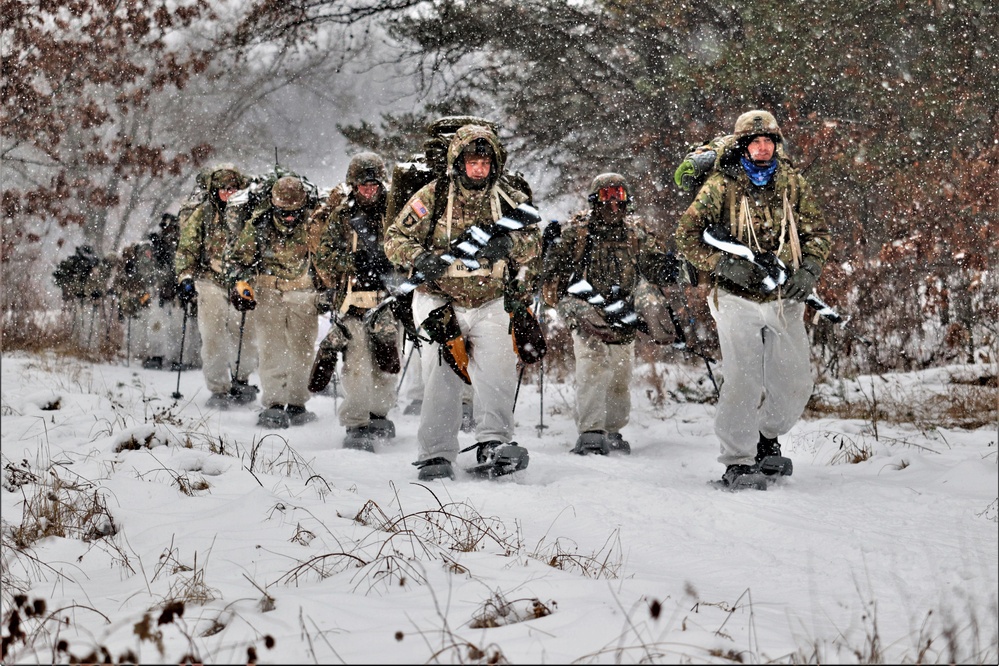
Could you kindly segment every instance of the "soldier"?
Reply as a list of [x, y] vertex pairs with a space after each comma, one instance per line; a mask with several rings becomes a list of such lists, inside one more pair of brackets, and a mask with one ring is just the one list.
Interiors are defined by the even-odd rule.
[[[126, 354], [129, 362], [133, 355], [146, 361], [154, 355], [150, 345], [149, 327], [149, 317], [153, 296], [158, 290], [155, 280], [155, 270], [156, 266], [151, 243], [147, 241], [128, 245], [122, 252], [122, 261], [114, 279], [114, 289], [118, 296], [119, 318], [126, 322]], [[144, 362], [144, 368], [149, 366]]]
[[[153, 257], [153, 303], [145, 316], [147, 329], [142, 335], [146, 335], [146, 357], [143, 362], [143, 368], [177, 370], [182, 366], [186, 368], [200, 368], [201, 337], [196, 325], [189, 325], [184, 335], [183, 327], [184, 309], [177, 298], [177, 282], [174, 269], [174, 264], [180, 233], [179, 219], [176, 215], [164, 212], [154, 230], [147, 234]], [[197, 308], [193, 307], [190, 315], [196, 318]], [[179, 348], [183, 337], [184, 349]]]
[[[249, 179], [232, 164], [224, 163], [198, 176], [205, 183], [204, 200], [195, 206], [188, 216], [180, 220], [180, 236], [174, 261], [174, 267], [178, 282], [177, 295], [184, 309], [184, 315], [188, 317], [197, 297], [197, 326], [202, 339], [201, 358], [206, 385], [212, 394], [207, 403], [208, 407], [222, 409], [251, 403], [256, 399], [257, 387], [249, 384], [247, 379], [257, 366], [257, 354], [253, 331], [254, 318], [251, 312], [244, 318], [229, 307], [227, 274], [223, 262], [225, 249], [233, 240], [236, 231], [226, 223], [226, 211], [230, 197], [247, 186]], [[238, 375], [233, 376], [238, 361]]]
[[86, 290], [86, 283], [91, 271], [99, 261], [91, 245], [81, 245], [76, 248], [73, 254], [59, 262], [53, 274], [54, 279], [61, 292], [64, 303], [68, 303], [72, 311], [72, 322], [70, 334], [77, 340], [83, 327], [84, 311], [84, 302], [87, 297]]
[[[633, 202], [630, 188], [623, 175], [607, 172], [593, 177], [588, 194], [589, 208], [581, 211], [561, 226], [561, 237], [550, 244], [544, 259], [542, 294], [547, 305], [554, 307], [571, 331], [575, 361], [575, 418], [578, 436], [572, 452], [578, 454], [621, 452], [630, 454], [630, 445], [619, 432], [629, 421], [631, 408], [630, 387], [634, 360], [635, 338], [640, 319], [621, 319], [619, 315], [625, 312], [634, 315], [636, 293], [644, 288], [643, 280], [658, 285], [676, 283], [677, 262], [641, 218], [631, 213]], [[597, 294], [609, 308], [593, 305]]]
[[504, 176], [505, 152], [492, 128], [473, 124], [459, 127], [448, 145], [446, 175], [421, 188], [407, 203], [387, 231], [385, 247], [389, 260], [402, 267], [413, 266], [414, 276], [425, 280], [413, 295], [413, 317], [435, 341], [425, 347], [422, 360], [425, 389], [418, 432], [419, 456], [416, 462], [421, 480], [455, 476], [452, 469], [459, 453], [458, 436], [461, 423], [461, 399], [464, 382], [472, 383], [475, 397], [477, 462], [492, 475], [524, 469], [528, 461], [527, 451], [513, 441], [514, 427], [513, 408], [517, 377], [517, 358], [510, 340], [510, 314], [529, 307], [540, 264], [540, 233], [535, 225], [510, 233], [494, 233], [477, 258], [481, 267], [473, 270], [457, 260], [451, 263], [440, 255], [450, 253], [452, 241], [473, 225], [488, 227], [509, 211], [531, 201], [530, 188]]
[[323, 229], [316, 264], [323, 286], [335, 293], [331, 302], [334, 335], [345, 335], [348, 340], [343, 351], [344, 362], [342, 380], [345, 399], [338, 409], [340, 422], [346, 429], [344, 448], [374, 451], [372, 440], [395, 437], [395, 425], [386, 416], [395, 403], [395, 382], [400, 369], [399, 345], [400, 327], [391, 310], [385, 307], [373, 321], [364, 322], [364, 315], [388, 296], [387, 285], [396, 269], [384, 255], [383, 232], [386, 207], [387, 171], [381, 156], [371, 152], [363, 152], [351, 157], [345, 181], [332, 190], [326, 202], [314, 212], [309, 223]]
[[[766, 489], [768, 477], [791, 474], [791, 460], [782, 456], [778, 437], [789, 431], [801, 416], [812, 390], [808, 341], [803, 321], [806, 297], [812, 292], [830, 253], [831, 236], [809, 185], [778, 148], [784, 139], [775, 117], [767, 111], [755, 110], [740, 115], [735, 124], [732, 143], [718, 157], [718, 167], [710, 174], [677, 225], [676, 245], [693, 266], [712, 275], [713, 287], [707, 301], [717, 328], [725, 372], [715, 416], [715, 431], [722, 445], [718, 460], [726, 466], [722, 481], [726, 486]], [[784, 269], [791, 275], [783, 285]]]
[[261, 400], [268, 407], [259, 414], [258, 426], [280, 428], [302, 425], [317, 417], [304, 406], [310, 396], [308, 386], [318, 330], [316, 283], [318, 279], [313, 263], [321, 228], [309, 219], [318, 202], [315, 187], [296, 175], [285, 175], [274, 181], [265, 197], [256, 205], [226, 256], [229, 269], [230, 301], [238, 311], [245, 312], [256, 309], [256, 339], [260, 362]]

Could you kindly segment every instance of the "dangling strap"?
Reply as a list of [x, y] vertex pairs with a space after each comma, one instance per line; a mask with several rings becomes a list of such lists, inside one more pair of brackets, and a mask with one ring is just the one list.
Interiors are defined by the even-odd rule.
[[787, 191], [785, 191], [783, 197], [783, 205], [784, 213], [781, 228], [781, 246], [783, 242], [786, 226], [788, 234], [788, 240], [791, 252], [793, 265], [796, 270], [799, 267], [802, 255], [794, 211], [793, 206], [787, 195]]

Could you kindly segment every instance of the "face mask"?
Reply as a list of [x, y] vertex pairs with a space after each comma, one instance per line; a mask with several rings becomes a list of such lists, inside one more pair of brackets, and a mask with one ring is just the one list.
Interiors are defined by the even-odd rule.
[[777, 160], [773, 159], [765, 166], [761, 167], [756, 165], [753, 161], [744, 156], [740, 161], [743, 168], [754, 185], [759, 186], [766, 185], [771, 179], [777, 168]]

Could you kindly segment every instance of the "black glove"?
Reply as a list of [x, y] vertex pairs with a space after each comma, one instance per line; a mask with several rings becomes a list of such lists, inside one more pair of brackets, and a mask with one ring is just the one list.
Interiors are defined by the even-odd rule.
[[759, 294], [765, 294], [769, 292], [764, 285], [765, 281], [769, 276], [765, 269], [745, 259], [735, 257], [723, 256], [719, 261], [714, 270], [714, 274], [718, 277], [745, 290]]
[[197, 296], [194, 280], [189, 277], [180, 281], [177, 288], [177, 297], [182, 305], [187, 305], [195, 300]]
[[243, 312], [255, 309], [256, 305], [255, 297], [252, 287], [245, 281], [239, 280], [235, 285], [230, 293], [230, 302], [237, 311]]
[[672, 251], [665, 253], [656, 253], [646, 258], [642, 272], [649, 281], [654, 284], [663, 286], [678, 283], [682, 261], [676, 257]]
[[783, 295], [789, 299], [798, 300], [805, 300], [813, 291], [818, 281], [822, 268], [815, 259], [806, 256], [802, 261], [799, 269], [792, 274], [786, 283], [783, 288]]
[[496, 261], [508, 257], [513, 248], [513, 240], [505, 233], [494, 234], [487, 242], [478, 253], [478, 257], [491, 261]]
[[370, 259], [367, 251], [363, 249], [353, 251], [352, 256], [352, 261], [355, 273], [366, 272], [369, 268]]
[[414, 263], [414, 269], [416, 273], [422, 274], [427, 281], [435, 281], [444, 275], [449, 265], [438, 255], [430, 251], [426, 251], [417, 257]]

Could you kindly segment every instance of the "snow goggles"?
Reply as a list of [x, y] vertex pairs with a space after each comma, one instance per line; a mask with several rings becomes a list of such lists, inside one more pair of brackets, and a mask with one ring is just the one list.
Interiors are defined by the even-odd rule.
[[627, 200], [627, 192], [624, 186], [606, 186], [598, 189], [597, 194], [597, 200], [600, 202], [623, 202]]

